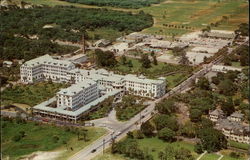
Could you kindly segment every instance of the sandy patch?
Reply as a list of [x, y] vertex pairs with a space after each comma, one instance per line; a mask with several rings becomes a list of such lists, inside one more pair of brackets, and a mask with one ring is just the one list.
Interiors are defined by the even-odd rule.
[[51, 152], [47, 152], [37, 151], [39, 152], [35, 152], [29, 155], [25, 156], [24, 155], [21, 159], [20, 157], [20, 160], [53, 160], [55, 159], [63, 153], [65, 151], [57, 151]]

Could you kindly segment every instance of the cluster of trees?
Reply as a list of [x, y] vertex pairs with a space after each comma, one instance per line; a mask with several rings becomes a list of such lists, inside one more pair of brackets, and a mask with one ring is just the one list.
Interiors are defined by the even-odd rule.
[[240, 62], [240, 65], [243, 66], [249, 66], [249, 46], [245, 45], [241, 45], [240, 47], [235, 50], [234, 51], [233, 55], [229, 57], [226, 57], [223, 62], [224, 62], [224, 66], [225, 65], [231, 66], [232, 64], [232, 62]]
[[227, 142], [226, 138], [220, 131], [213, 128], [213, 125], [211, 121], [207, 119], [203, 119], [200, 124], [200, 129], [197, 130], [197, 136], [200, 140], [200, 143], [197, 143], [195, 147], [195, 151], [198, 153], [201, 153], [205, 151], [205, 150], [209, 152], [215, 152], [227, 147]]
[[47, 39], [42, 39], [34, 40], [28, 39], [21, 37], [15, 37], [12, 33], [12, 35], [7, 31], [2, 34], [1, 33], [0, 42], [0, 56], [4, 59], [6, 60], [19, 59], [29, 60], [45, 54], [63, 54], [70, 53], [76, 50], [77, 48], [78, 47], [69, 46], [65, 46], [59, 45], [56, 43], [54, 43]]
[[139, 148], [139, 146], [137, 140], [133, 138], [126, 138], [126, 139], [122, 141], [117, 143], [113, 142], [111, 147], [111, 151], [114, 155], [115, 153], [122, 154], [123, 154], [128, 157], [133, 158], [135, 158], [139, 160], [153, 160], [152, 154], [151, 156], [148, 152], [146, 152]]
[[117, 63], [116, 59], [115, 58], [114, 53], [110, 51], [103, 51], [99, 49], [97, 49], [94, 54], [95, 56], [95, 61], [98, 66], [103, 67], [114, 67]]
[[158, 104], [157, 103], [156, 108], [159, 113], [159, 114], [154, 117], [152, 121], [148, 121], [144, 123], [142, 123], [141, 127], [141, 131], [145, 136], [150, 137], [155, 136], [157, 135], [159, 139], [161, 139], [168, 142], [173, 142], [175, 139], [176, 134], [179, 129], [179, 124], [178, 124], [175, 116], [173, 115], [176, 111], [176, 107], [173, 99], [167, 99], [169, 100], [164, 100]]
[[[0, 50], [1, 55], [4, 59], [19, 58], [29, 59], [34, 58], [34, 54], [39, 56], [42, 53], [57, 53], [59, 52], [64, 53], [72, 50], [72, 48], [61, 47], [54, 43], [50, 42], [50, 40], [56, 40], [56, 39], [73, 42], [79, 42], [84, 34], [87, 40], [88, 36], [85, 30], [91, 30], [93, 31], [98, 28], [111, 28], [122, 33], [123, 31], [130, 32], [139, 31], [145, 28], [152, 26], [153, 22], [152, 16], [149, 15], [142, 12], [135, 14], [125, 12], [102, 9], [89, 9], [61, 6], [57, 6], [53, 8], [47, 7], [38, 7], [30, 9], [18, 9], [6, 11], [2, 11], [0, 17], [0, 21], [4, 24], [1, 29]], [[35, 35], [38, 38], [31, 38]]]
[[235, 31], [236, 34], [238, 35], [245, 36], [249, 36], [249, 24], [245, 23], [242, 23], [238, 26], [240, 27], [236, 30]]
[[170, 160], [174, 159], [179, 160], [194, 160], [194, 158], [189, 150], [188, 150], [184, 148], [175, 148], [170, 145], [166, 147], [165, 150], [158, 153], [158, 158], [161, 160]]
[[116, 115], [119, 120], [129, 120], [131, 118], [145, 107], [140, 103], [137, 103], [137, 101], [136, 97], [129, 95], [125, 96], [123, 96], [122, 101], [116, 105], [115, 109], [116, 111]]
[[137, 9], [143, 7], [150, 6], [152, 4], [157, 4], [163, 1], [164, 0], [149, 0], [145, 1], [139, 0], [104, 0], [106, 1], [100, 0], [63, 0], [65, 1], [73, 3], [77, 3], [90, 5], [103, 6], [109, 6], [123, 8], [130, 8]]
[[[168, 28], [174, 28], [183, 29], [190, 30], [194, 30], [194, 28], [189, 26], [180, 25], [168, 24], [164, 24], [162, 25]], [[164, 15], [163, 19], [165, 17]]]
[[108, 114], [111, 110], [112, 109], [112, 105], [114, 98], [112, 95], [111, 97], [110, 97], [106, 99], [102, 102], [99, 104], [98, 105], [97, 109], [93, 111], [86, 116], [85, 115], [85, 119], [89, 120], [94, 119], [102, 118], [108, 115]]
[[187, 56], [186, 55], [186, 51], [183, 49], [185, 48], [175, 47], [173, 49], [173, 55], [176, 56], [180, 57], [179, 63], [184, 65], [188, 65], [190, 62]]

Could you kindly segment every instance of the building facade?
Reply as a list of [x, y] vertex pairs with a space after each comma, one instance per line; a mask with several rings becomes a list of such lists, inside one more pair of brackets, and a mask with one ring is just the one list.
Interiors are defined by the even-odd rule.
[[68, 61], [54, 59], [50, 56], [49, 55], [45, 55], [40, 57], [39, 57], [26, 62], [25, 63], [21, 65], [20, 70], [21, 82], [24, 83], [33, 83], [36, 81], [40, 81], [47, 80], [51, 79], [52, 81], [59, 82], [66, 82], [67, 80], [67, 72], [75, 68], [75, 66], [72, 62]]
[[99, 91], [97, 85], [97, 83], [91, 80], [85, 80], [85, 81], [75, 84], [67, 88], [63, 89], [62, 88], [59, 92], [58, 91], [56, 96], [57, 98], [57, 107], [67, 107], [68, 110], [75, 110], [93, 101], [98, 98], [99, 98]]
[[225, 136], [228, 140], [230, 140], [242, 143], [250, 144], [250, 130], [249, 125], [244, 124], [242, 123], [243, 117], [244, 115], [238, 112], [235, 112], [233, 113], [229, 116], [228, 117], [224, 116], [224, 114], [222, 110], [218, 109], [215, 110], [209, 113], [209, 119], [214, 122], [215, 122], [215, 128], [221, 131]]

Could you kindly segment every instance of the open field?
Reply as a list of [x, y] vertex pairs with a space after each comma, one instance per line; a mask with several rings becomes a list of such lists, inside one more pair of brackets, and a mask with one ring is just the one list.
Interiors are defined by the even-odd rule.
[[217, 160], [220, 156], [216, 154], [211, 153], [207, 153], [200, 159], [203, 160]]
[[[4, 157], [9, 155], [11, 159], [15, 159], [21, 156], [30, 154], [36, 151], [63, 151], [64, 153], [60, 159], [65, 159], [71, 155], [75, 153], [106, 133], [105, 129], [95, 128], [87, 128], [87, 136], [88, 141], [78, 140], [77, 134], [73, 130], [69, 131], [64, 128], [50, 125], [38, 124], [34, 122], [19, 123], [12, 121], [7, 120], [5, 121], [1, 120], [2, 128], [2, 149]], [[22, 133], [25, 133], [20, 137], [21, 132]], [[17, 139], [19, 136], [19, 140]], [[73, 150], [69, 149], [72, 148]]]
[[177, 65], [164, 63], [162, 62], [158, 62], [158, 65], [155, 65], [151, 63], [151, 67], [147, 69], [141, 67], [142, 64], [141, 63], [139, 59], [129, 58], [127, 58], [127, 61], [131, 61], [132, 63], [132, 67], [127, 66], [129, 65], [124, 65], [120, 63], [114, 68], [113, 69], [124, 74], [132, 73], [133, 74], [142, 73], [149, 77], [149, 78], [153, 78], [161, 76], [165, 77], [163, 75], [171, 72], [191, 72], [193, 68], [188, 66]]
[[3, 91], [1, 96], [2, 100], [2, 105], [4, 105], [16, 103], [26, 104], [30, 106], [33, 106], [42, 102], [49, 98], [53, 97], [57, 91], [61, 88], [63, 88], [67, 87], [67, 84], [53, 83], [46, 82], [42, 82], [40, 83], [29, 85], [17, 85], [12, 88], [7, 88]]
[[194, 157], [197, 158], [198, 156], [198, 154], [194, 152], [194, 144], [189, 143], [185, 142], [178, 142], [168, 143], [161, 140], [157, 138], [146, 138], [138, 140], [139, 144], [139, 146], [143, 149], [148, 148], [149, 153], [153, 155], [154, 160], [160, 159], [158, 158], [158, 154], [160, 151], [164, 151], [166, 146], [170, 145], [169, 144], [175, 148], [182, 148], [180, 147], [190, 150]]
[[[153, 5], [139, 9], [125, 9], [110, 7], [100, 7], [103, 8], [137, 13], [141, 10], [152, 15], [154, 18], [155, 25], [151, 27], [143, 30], [144, 33], [159, 34], [170, 36], [176, 36], [184, 34], [196, 30], [200, 30], [210, 24], [218, 22], [221, 24], [211, 29], [235, 30], [240, 23], [248, 23], [248, 7], [249, 9], [248, 3], [244, 0], [237, 0], [233, 1], [229, 0], [222, 1], [214, 0], [207, 1], [203, 0], [172, 0], [170, 1], [166, 1], [159, 4]], [[32, 0], [24, 0], [27, 2], [38, 4], [45, 4], [50, 6], [61, 5], [70, 5], [78, 7], [87, 8], [100, 8], [96, 6], [92, 6], [81, 4], [71, 3], [63, 1], [55, 0], [38, 0], [40, 1]], [[172, 24], [177, 26], [170, 27], [166, 27], [162, 24]], [[227, 16], [229, 18], [227, 20], [221, 21], [223, 16]]]
[[233, 141], [229, 141], [229, 145], [232, 147], [239, 148], [239, 149], [248, 150], [250, 146], [249, 144], [246, 144]]
[[91, 160], [130, 160], [130, 159], [125, 157], [121, 155], [115, 154], [116, 155], [109, 153], [104, 153], [103, 155], [99, 155], [93, 159]]
[[176, 74], [167, 76], [166, 79], [168, 88], [170, 89], [173, 88], [188, 77], [188, 74], [184, 73], [178, 73]]
[[[221, 20], [223, 15], [229, 17], [228, 21], [224, 21], [216, 27], [212, 27], [212, 29], [221, 29], [232, 30], [236, 29], [239, 24], [244, 22], [248, 22], [248, 4], [244, 0], [232, 1], [227, 0], [219, 2], [216, 0], [209, 1], [197, 0], [190, 1], [188, 0], [182, 0], [178, 1], [176, 0], [171, 1], [167, 1], [159, 5], [143, 8], [142, 10], [147, 13], [151, 14], [154, 18], [155, 22], [154, 26], [146, 29], [142, 32], [149, 33], [154, 33], [167, 35], [172, 36], [172, 34], [180, 35], [195, 30], [199, 30], [206, 27], [206, 26]], [[172, 24], [177, 26], [175, 27], [164, 27], [163, 24]], [[191, 27], [190, 29], [186, 29], [185, 27]], [[184, 28], [183, 30], [182, 25]]]

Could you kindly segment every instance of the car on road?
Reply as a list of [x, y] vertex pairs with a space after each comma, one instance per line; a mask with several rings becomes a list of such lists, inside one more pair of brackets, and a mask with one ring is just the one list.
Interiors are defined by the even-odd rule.
[[94, 149], [90, 152], [92, 153], [96, 152], [96, 149]]

